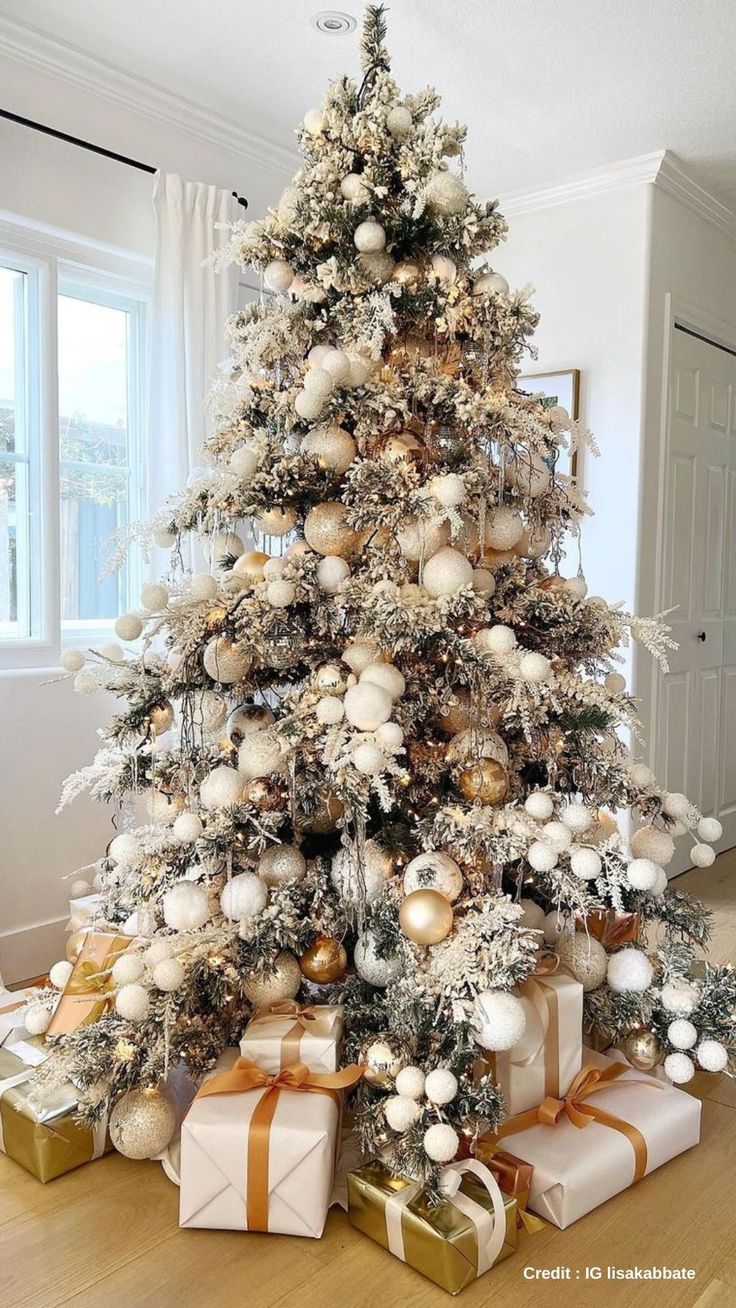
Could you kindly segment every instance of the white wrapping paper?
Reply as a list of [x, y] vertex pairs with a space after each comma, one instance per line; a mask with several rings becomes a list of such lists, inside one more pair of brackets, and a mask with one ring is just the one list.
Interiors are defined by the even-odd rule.
[[546, 1095], [564, 1095], [580, 1070], [582, 1059], [583, 986], [565, 972], [532, 977], [514, 992], [520, 999], [525, 1009], [527, 1025], [524, 1037], [511, 1051], [494, 1054], [491, 1064], [496, 1081], [502, 1092], [510, 1116], [537, 1106]]
[[273, 1007], [277, 1010], [291, 1008], [291, 1013], [274, 1011], [257, 1014], [249, 1024], [240, 1042], [241, 1055], [256, 1063], [263, 1071], [273, 1074], [292, 1063], [301, 1061], [314, 1073], [332, 1073], [339, 1069], [343, 1029], [343, 1009], [341, 1005], [323, 1006], [300, 1005], [295, 1002], [286, 1001]]

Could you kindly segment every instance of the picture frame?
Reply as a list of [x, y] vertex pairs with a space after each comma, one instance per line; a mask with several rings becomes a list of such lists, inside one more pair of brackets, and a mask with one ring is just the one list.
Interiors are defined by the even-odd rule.
[[[573, 420], [579, 419], [580, 391], [580, 369], [573, 368], [542, 373], [525, 374], [518, 377], [517, 388], [528, 394], [541, 395], [544, 407], [552, 407], [559, 405], [565, 408]], [[574, 478], [578, 472], [578, 459], [576, 450], [571, 457], [567, 451], [561, 461], [561, 470]]]

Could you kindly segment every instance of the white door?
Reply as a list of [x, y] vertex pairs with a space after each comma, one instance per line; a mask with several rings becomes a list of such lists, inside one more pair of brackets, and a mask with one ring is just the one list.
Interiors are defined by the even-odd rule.
[[[719, 850], [736, 845], [736, 527], [736, 358], [732, 353], [675, 326], [670, 374], [662, 549], [663, 567], [661, 609], [676, 608], [667, 619], [680, 648], [669, 656], [670, 671], [658, 678], [654, 739], [655, 772], [669, 791], [684, 791], [705, 815], [718, 817], [724, 828]], [[678, 844], [679, 861], [670, 865], [670, 876], [689, 866], [689, 843], [685, 837]]]

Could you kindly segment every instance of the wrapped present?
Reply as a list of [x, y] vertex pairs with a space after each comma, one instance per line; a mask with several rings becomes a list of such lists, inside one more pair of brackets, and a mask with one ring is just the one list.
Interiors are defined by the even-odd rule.
[[44, 1095], [40, 1104], [33, 1097], [33, 1069], [48, 1056], [42, 1047], [30, 1042], [20, 1042], [11, 1048], [0, 1049], [0, 1150], [43, 1182], [49, 1181], [83, 1164], [101, 1156], [110, 1146], [107, 1136], [106, 1119], [94, 1127], [83, 1126], [76, 1119], [77, 1093], [70, 1083]]
[[101, 893], [97, 892], [69, 899], [69, 910], [70, 920], [67, 926], [67, 930], [77, 930], [88, 925], [92, 925], [98, 912], [102, 897]]
[[241, 1056], [254, 1062], [266, 1072], [274, 1073], [296, 1062], [304, 1063], [310, 1071], [324, 1073], [335, 1072], [340, 1064], [340, 1052], [343, 1030], [343, 1009], [341, 1005], [327, 1006], [301, 1005], [295, 1001], [283, 1000], [259, 1010], [250, 1021], [240, 1043]]
[[116, 959], [131, 945], [134, 937], [90, 931], [87, 935], [71, 974], [63, 990], [48, 1029], [48, 1035], [68, 1034], [81, 1026], [94, 1023], [113, 1006], [115, 986], [111, 976], [111, 968]]
[[467, 1159], [448, 1165], [443, 1177], [447, 1203], [432, 1207], [427, 1203], [421, 1183], [394, 1176], [380, 1162], [373, 1162], [348, 1174], [348, 1219], [351, 1224], [400, 1259], [450, 1293], [455, 1294], [514, 1251], [517, 1239], [516, 1198], [504, 1194], [489, 1169], [475, 1159]]
[[272, 1232], [320, 1238], [323, 1230], [332, 1192], [343, 1090], [357, 1082], [363, 1069], [353, 1066], [331, 1074], [316, 1074], [300, 1063], [271, 1074], [229, 1050], [200, 1088], [182, 1124], [180, 1166], [180, 1226]]
[[513, 1049], [486, 1055], [486, 1071], [490, 1073], [502, 1092], [509, 1114], [516, 1114], [536, 1106], [546, 1095], [564, 1095], [580, 1069], [582, 1059], [583, 987], [578, 981], [562, 971], [538, 971], [515, 991], [526, 1009], [527, 1022], [525, 1034]]
[[15, 1043], [26, 1038], [27, 1032], [25, 1028], [23, 1014], [28, 1005], [33, 999], [36, 993], [32, 987], [16, 991], [9, 991], [0, 987], [0, 1047]]
[[585, 1049], [585, 1064], [564, 1098], [547, 1097], [537, 1108], [515, 1116], [504, 1123], [495, 1136], [533, 1166], [529, 1208], [563, 1229], [678, 1154], [698, 1143], [701, 1106], [697, 1098], [619, 1063]]
[[586, 931], [609, 950], [616, 948], [626, 943], [638, 942], [640, 933], [640, 918], [637, 912], [620, 912], [612, 908], [593, 910], [576, 918], [575, 926], [578, 931]]
[[529, 1233], [537, 1232], [545, 1224], [528, 1211], [528, 1205], [534, 1168], [522, 1159], [500, 1148], [496, 1142], [482, 1137], [476, 1141], [472, 1154], [491, 1171], [504, 1194], [514, 1198], [517, 1204], [517, 1226], [522, 1227]]

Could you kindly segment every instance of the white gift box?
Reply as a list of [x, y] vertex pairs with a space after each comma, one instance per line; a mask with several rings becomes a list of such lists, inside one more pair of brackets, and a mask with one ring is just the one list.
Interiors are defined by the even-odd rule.
[[[69, 899], [69, 913], [71, 922], [68, 929], [79, 929], [84, 925], [92, 925], [98, 912], [102, 897], [100, 893], [96, 892], [86, 895]], [[72, 928], [71, 923], [75, 923]]]
[[268, 1073], [275, 1073], [296, 1062], [304, 1063], [313, 1073], [333, 1073], [339, 1068], [343, 1028], [343, 1007], [339, 1005], [301, 1005], [293, 1001], [282, 1001], [256, 1013], [246, 1029], [240, 1043], [240, 1055], [251, 1060]]
[[[591, 1119], [583, 1127], [574, 1125], [563, 1107], [555, 1124], [538, 1123], [516, 1132], [502, 1133], [503, 1147], [534, 1166], [528, 1208], [563, 1229], [634, 1183], [639, 1158], [644, 1176], [699, 1142], [701, 1105], [695, 1097], [628, 1067], [616, 1080], [577, 1101], [582, 1111], [602, 1112], [618, 1123], [616, 1127]], [[616, 1061], [584, 1048], [583, 1068], [611, 1069]]]
[[514, 1115], [537, 1106], [546, 1095], [564, 1095], [582, 1066], [583, 986], [564, 972], [532, 976], [514, 992], [523, 1004], [527, 1020], [526, 1031], [520, 1042], [511, 1050], [493, 1054], [487, 1058], [488, 1065], [502, 1093], [509, 1114]]
[[37, 992], [32, 987], [12, 992], [0, 987], [0, 1047], [12, 1045], [19, 1041], [25, 1040], [28, 1034], [24, 1024], [23, 1014]]
[[[238, 1093], [213, 1094], [195, 1098], [181, 1128], [180, 1227], [240, 1230], [266, 1229], [270, 1232], [319, 1238], [323, 1230], [332, 1193], [340, 1112], [335, 1093], [318, 1093], [301, 1090], [255, 1088]], [[266, 1174], [250, 1178], [252, 1184], [260, 1184], [267, 1209], [267, 1226], [255, 1225], [249, 1208], [249, 1165], [252, 1160], [251, 1123], [256, 1110], [266, 1093], [277, 1096], [269, 1127]], [[216, 1076], [233, 1067], [238, 1051], [229, 1049], [220, 1059], [211, 1076]]]

